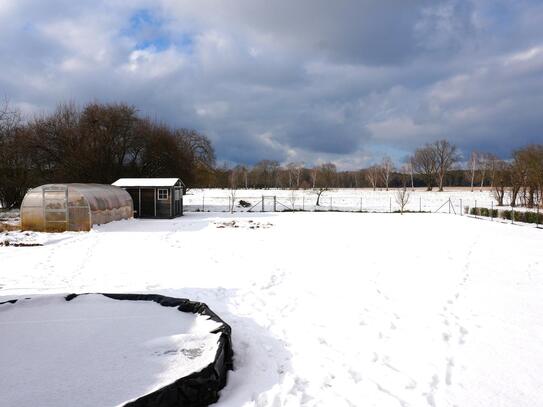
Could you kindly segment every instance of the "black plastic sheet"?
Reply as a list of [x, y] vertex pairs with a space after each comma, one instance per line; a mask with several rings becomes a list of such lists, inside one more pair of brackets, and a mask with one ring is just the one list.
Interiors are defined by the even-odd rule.
[[[163, 306], [170, 307], [175, 307], [182, 312], [188, 312], [207, 316], [221, 325], [211, 333], [219, 333], [218, 348], [214, 361], [200, 371], [178, 379], [174, 382], [144, 396], [125, 404], [124, 407], [203, 407], [215, 403], [219, 398], [219, 391], [226, 385], [227, 377], [227, 372], [233, 368], [233, 353], [231, 343], [231, 328], [204, 303], [196, 302], [186, 299], [169, 297], [152, 294], [109, 294], [101, 293], [106, 297], [117, 300], [146, 301], [153, 301]], [[71, 294], [65, 297], [68, 302], [78, 296], [88, 294]], [[1, 302], [3, 303], [16, 303], [17, 299]], [[74, 399], [74, 405], [79, 404]]]

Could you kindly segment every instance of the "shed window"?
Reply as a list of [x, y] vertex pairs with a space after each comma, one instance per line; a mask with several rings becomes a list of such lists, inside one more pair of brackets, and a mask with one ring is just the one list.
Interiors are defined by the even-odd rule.
[[167, 189], [158, 189], [158, 200], [168, 200], [169, 196], [169, 190]]

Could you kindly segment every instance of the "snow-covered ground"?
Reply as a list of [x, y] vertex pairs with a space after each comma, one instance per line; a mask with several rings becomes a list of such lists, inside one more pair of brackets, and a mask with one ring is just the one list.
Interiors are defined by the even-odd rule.
[[[180, 219], [120, 221], [98, 227], [88, 233], [68, 233], [46, 236], [41, 247], [0, 247], [0, 301], [14, 297], [71, 292], [138, 292], [166, 294], [205, 302], [233, 327], [235, 368], [217, 406], [380, 406], [493, 406], [530, 407], [543, 405], [543, 249], [543, 230], [464, 217], [440, 214], [294, 213], [241, 213], [235, 214], [189, 213]], [[3, 367], [8, 349], [0, 348], [0, 363]]]
[[[264, 210], [269, 211], [273, 210], [274, 201], [272, 197], [276, 197], [276, 210], [281, 211], [293, 209], [311, 211], [315, 210], [326, 211], [334, 210], [339, 211], [391, 212], [399, 210], [399, 205], [397, 201], [397, 189], [384, 190], [360, 189], [331, 189], [322, 193], [318, 207], [316, 207], [317, 194], [315, 190], [261, 189], [242, 189], [236, 190], [234, 195], [235, 211], [246, 211], [254, 205], [253, 211], [259, 211], [263, 208], [261, 202], [264, 196]], [[412, 211], [459, 213], [462, 207], [496, 207], [497, 203], [492, 192], [488, 188], [481, 191], [477, 189], [471, 192], [469, 188], [449, 188], [442, 192], [433, 191], [429, 192], [422, 188], [417, 188], [413, 191], [408, 189], [409, 198], [405, 209]], [[228, 211], [232, 197], [232, 191], [228, 189], [190, 189], [184, 197], [184, 211]], [[239, 205], [240, 199], [251, 205], [245, 208]]]

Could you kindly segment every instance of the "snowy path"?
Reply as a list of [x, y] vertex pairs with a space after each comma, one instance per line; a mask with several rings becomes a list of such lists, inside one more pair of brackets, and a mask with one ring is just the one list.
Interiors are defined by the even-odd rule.
[[[410, 214], [284, 213], [280, 214], [190, 214], [174, 221], [126, 221], [102, 226], [92, 232], [57, 235], [46, 246], [26, 248], [0, 247], [0, 298], [38, 293], [102, 291], [152, 292], [185, 297], [206, 302], [233, 327], [236, 369], [223, 392], [218, 406], [528, 406], [543, 405], [543, 295], [543, 230], [437, 214]], [[237, 229], [226, 223], [235, 218]]]

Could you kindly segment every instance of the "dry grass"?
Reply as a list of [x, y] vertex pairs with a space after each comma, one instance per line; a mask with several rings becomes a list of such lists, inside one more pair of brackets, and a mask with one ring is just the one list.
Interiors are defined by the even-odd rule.
[[0, 221], [0, 232], [19, 231], [20, 229], [20, 224], [18, 223], [9, 223]]

